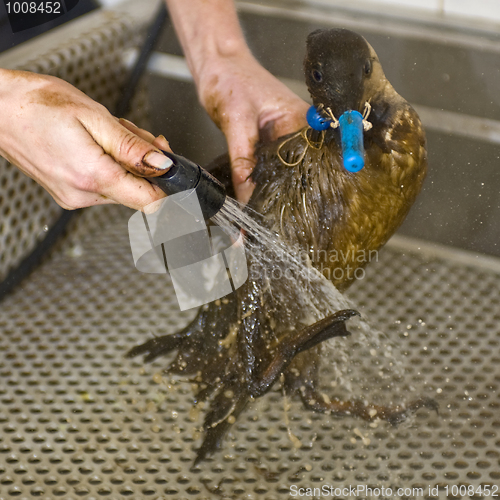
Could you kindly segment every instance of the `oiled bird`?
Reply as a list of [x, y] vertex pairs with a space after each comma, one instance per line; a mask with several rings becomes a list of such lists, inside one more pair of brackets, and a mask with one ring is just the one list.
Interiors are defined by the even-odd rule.
[[[376, 52], [362, 36], [344, 29], [317, 30], [309, 35], [304, 65], [306, 82], [316, 110], [333, 123], [347, 111], [359, 111], [364, 117], [364, 168], [356, 173], [344, 169], [339, 128], [332, 126], [320, 133], [309, 127], [273, 142], [256, 146], [257, 164], [251, 176], [256, 186], [248, 206], [261, 214], [264, 223], [291, 247], [314, 253], [317, 258], [311, 263], [343, 292], [355, 278], [355, 270], [367, 263], [358, 261], [359, 252], [377, 251], [402, 223], [421, 188], [427, 168], [425, 135], [417, 113], [394, 89], [386, 78]], [[131, 350], [129, 356], [145, 354], [147, 362], [177, 349], [177, 356], [166, 370], [191, 377], [200, 386], [195, 400], [211, 402], [204, 421], [205, 436], [195, 461], [200, 460], [222, 446], [223, 436], [250, 400], [267, 392], [281, 374], [287, 393], [298, 394], [307, 408], [339, 415], [352, 414], [370, 420], [374, 415], [394, 423], [404, 419], [407, 413], [423, 406], [433, 407], [433, 401], [420, 399], [406, 406], [386, 408], [362, 403], [323, 398], [318, 392], [318, 373], [322, 358], [322, 342], [332, 337], [348, 335], [345, 321], [358, 313], [349, 309], [339, 311], [311, 325], [301, 312], [296, 290], [280, 281], [270, 283], [254, 276], [234, 293], [201, 309], [193, 322], [180, 332], [153, 339]], [[228, 162], [222, 169], [220, 164], [213, 171], [226, 180], [230, 178]], [[341, 260], [332, 257], [333, 253], [346, 257]], [[341, 265], [344, 273], [333, 273]]]

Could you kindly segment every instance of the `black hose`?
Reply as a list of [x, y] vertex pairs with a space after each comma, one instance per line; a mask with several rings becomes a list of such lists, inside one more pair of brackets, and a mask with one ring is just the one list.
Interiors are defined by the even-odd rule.
[[[6, 277], [0, 284], [0, 301], [4, 299], [16, 286], [34, 270], [64, 232], [72, 218], [83, 209], [69, 211], [64, 209], [61, 215], [47, 233], [44, 239], [40, 241], [31, 253], [20, 262], [16, 268], [10, 271]], [[145, 41], [142, 47], [138, 58], [123, 89], [120, 99], [117, 104], [115, 115], [121, 117], [127, 114], [130, 109], [130, 106], [141, 77], [147, 67], [147, 63], [161, 33], [168, 16], [166, 6], [162, 3], [160, 8], [148, 30]]]
[[144, 72], [151, 54], [160, 36], [167, 17], [167, 9], [163, 2], [156, 16], [148, 31], [146, 38], [140, 52], [139, 56], [129, 77], [123, 89], [121, 98], [117, 105], [115, 115], [119, 117], [125, 116], [130, 110], [130, 106], [140, 79]]
[[36, 268], [44, 256], [54, 245], [67, 226], [69, 222], [73, 217], [76, 211], [71, 211], [63, 210], [62, 214], [48, 231], [44, 239], [40, 241], [32, 252], [19, 263], [17, 267], [9, 272], [7, 276], [0, 284], [0, 300], [4, 299], [20, 282]]

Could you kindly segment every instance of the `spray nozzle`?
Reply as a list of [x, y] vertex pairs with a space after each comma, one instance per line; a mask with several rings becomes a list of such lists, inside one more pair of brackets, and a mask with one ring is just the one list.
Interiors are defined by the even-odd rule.
[[167, 195], [171, 195], [184, 191], [195, 190], [205, 221], [214, 216], [222, 207], [226, 198], [226, 194], [224, 186], [214, 177], [200, 166], [184, 157], [166, 151], [162, 151], [173, 163], [169, 170], [161, 176], [148, 178], [149, 181], [162, 189]]

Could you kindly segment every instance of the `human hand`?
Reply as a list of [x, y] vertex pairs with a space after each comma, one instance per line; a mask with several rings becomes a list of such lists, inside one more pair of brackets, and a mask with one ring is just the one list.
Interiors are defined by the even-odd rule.
[[201, 102], [213, 120], [224, 133], [227, 139], [232, 171], [233, 182], [237, 198], [246, 204], [255, 186], [248, 178], [255, 165], [254, 149], [258, 140], [274, 140], [283, 135], [296, 131], [306, 125], [306, 113], [309, 105], [290, 90], [256, 61], [249, 50], [244, 50], [236, 55], [232, 54], [212, 60], [207, 60], [198, 74], [197, 85]]
[[62, 208], [71, 209], [109, 203], [119, 203], [135, 209], [140, 209], [165, 196], [161, 190], [141, 177], [162, 175], [167, 170], [160, 168], [168, 161], [157, 148], [170, 151], [168, 143], [163, 136], [157, 138], [127, 121], [114, 118], [105, 108], [66, 82], [54, 77], [25, 72], [0, 69], [0, 99], [2, 114], [0, 125], [0, 154], [44, 187]]
[[259, 136], [265, 140], [275, 139], [282, 135], [295, 131], [305, 126], [308, 105], [262, 67], [252, 55], [245, 41], [232, 0], [166, 0], [172, 20], [195, 82], [200, 100], [211, 117], [226, 135], [231, 162], [233, 182], [238, 200], [247, 202], [254, 187], [248, 178], [255, 164], [254, 149]]

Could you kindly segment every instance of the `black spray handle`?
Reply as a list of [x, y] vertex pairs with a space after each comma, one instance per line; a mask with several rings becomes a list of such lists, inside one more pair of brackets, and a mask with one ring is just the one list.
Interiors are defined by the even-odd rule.
[[204, 218], [208, 220], [220, 211], [226, 198], [226, 194], [224, 186], [214, 177], [200, 166], [184, 157], [166, 151], [162, 151], [173, 163], [169, 170], [163, 175], [156, 177], [150, 177], [148, 180], [159, 187], [168, 195], [175, 194], [184, 191], [194, 189], [197, 195]]

